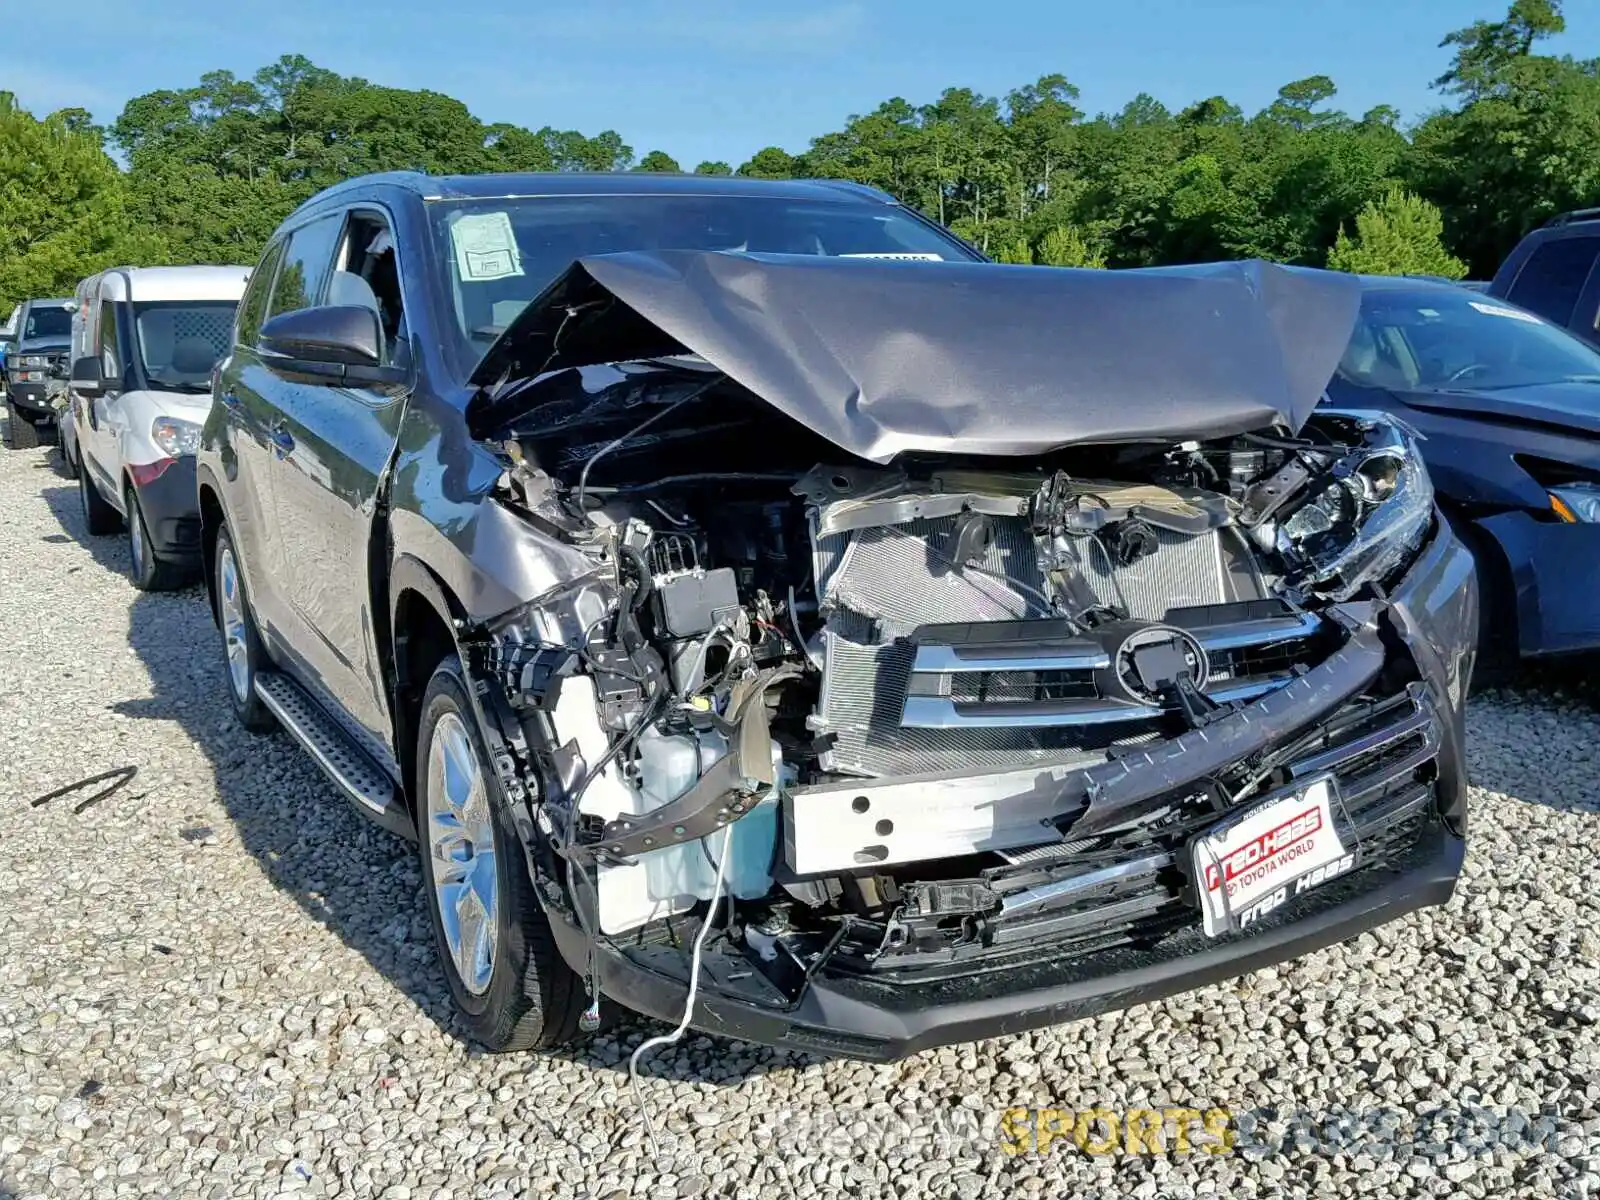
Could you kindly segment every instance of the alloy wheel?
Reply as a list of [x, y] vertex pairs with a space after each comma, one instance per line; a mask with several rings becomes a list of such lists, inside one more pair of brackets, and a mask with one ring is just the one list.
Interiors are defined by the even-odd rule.
[[145, 570], [145, 557], [147, 550], [145, 543], [144, 523], [136, 505], [132, 500], [130, 491], [129, 497], [127, 523], [129, 534], [132, 573], [135, 579], [141, 579]]
[[487, 991], [493, 975], [498, 947], [498, 874], [489, 794], [481, 766], [465, 725], [458, 713], [447, 712], [434, 724], [429, 747], [426, 784], [427, 836], [434, 890], [434, 902], [456, 974], [468, 993], [476, 997]]
[[252, 682], [243, 602], [238, 570], [231, 547], [225, 545], [220, 552], [218, 567], [218, 598], [231, 686], [237, 699], [242, 703], [248, 702], [251, 696]]

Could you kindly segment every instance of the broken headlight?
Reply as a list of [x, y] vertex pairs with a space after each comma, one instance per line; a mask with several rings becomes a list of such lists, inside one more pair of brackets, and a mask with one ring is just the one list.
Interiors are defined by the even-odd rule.
[[1338, 461], [1279, 529], [1280, 550], [1299, 567], [1296, 573], [1301, 590], [1334, 601], [1347, 600], [1369, 584], [1382, 583], [1413, 558], [1432, 526], [1434, 491], [1414, 435], [1375, 413], [1362, 446]]

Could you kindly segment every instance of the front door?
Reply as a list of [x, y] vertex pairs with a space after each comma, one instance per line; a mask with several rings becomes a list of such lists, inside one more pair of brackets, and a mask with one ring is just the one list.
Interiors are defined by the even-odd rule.
[[[292, 384], [280, 379], [275, 390], [277, 463], [273, 474], [276, 536], [283, 547], [284, 585], [298, 625], [308, 634], [297, 647], [310, 669], [312, 686], [356, 722], [351, 731], [387, 766], [394, 766], [391, 722], [373, 612], [372, 571], [384, 569], [380, 547], [374, 548], [374, 515], [394, 452], [404, 408], [405, 388], [361, 389]], [[322, 303], [371, 306], [385, 332], [386, 345], [398, 344], [403, 315], [387, 216], [360, 209], [345, 221]]]
[[120, 510], [122, 506], [118, 450], [121, 444], [116, 432], [121, 421], [123, 379], [128, 360], [119, 334], [118, 317], [122, 304], [96, 297], [92, 301], [99, 306], [95, 329], [97, 351], [101, 360], [104, 388], [99, 394], [75, 400], [85, 419], [79, 423], [80, 453], [86, 468], [104, 496]]

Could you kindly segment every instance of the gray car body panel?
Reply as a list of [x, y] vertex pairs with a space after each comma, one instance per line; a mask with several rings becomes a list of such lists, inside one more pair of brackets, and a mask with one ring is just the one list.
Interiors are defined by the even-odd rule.
[[1289, 269], [1258, 261], [1115, 272], [805, 256], [658, 251], [583, 257], [516, 318], [481, 361], [471, 381], [485, 387], [557, 369], [691, 351], [773, 406], [858, 458], [883, 463], [906, 451], [1024, 457], [1076, 443], [1205, 440], [1276, 426], [1297, 429], [1310, 417], [1347, 344], [1359, 306], [1360, 287], [1352, 276]]

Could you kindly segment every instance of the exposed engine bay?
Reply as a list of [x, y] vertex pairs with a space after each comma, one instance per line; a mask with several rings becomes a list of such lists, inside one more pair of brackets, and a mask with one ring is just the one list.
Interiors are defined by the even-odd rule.
[[[592, 570], [484, 627], [478, 666], [502, 714], [501, 781], [528, 805], [548, 853], [533, 865], [549, 903], [573, 905], [593, 932], [642, 955], [684, 947], [720, 873], [736, 907], [724, 953], [739, 949], [771, 997], [792, 996], [824, 961], [870, 971], [1010, 953], [1060, 934], [1069, 901], [1117, 902], [1128, 856], [1273, 786], [1280, 764], [1313, 748], [1297, 743], [1220, 768], [1208, 782], [1117, 806], [1096, 779], [1149, 749], [1197, 736], [1303, 676], [1352, 637], [1346, 604], [1377, 596], [1429, 535], [1432, 488], [1407, 432], [1363, 415], [1318, 415], [1295, 434], [1281, 427], [1203, 442], [1072, 447], [1030, 459], [905, 454], [886, 466], [853, 458], [697, 361], [656, 362], [648, 372], [610, 366], [536, 409], [499, 398], [494, 442], [505, 463], [498, 500], [593, 561]], [[1181, 893], [1181, 867], [1152, 851], [1137, 862]]]

